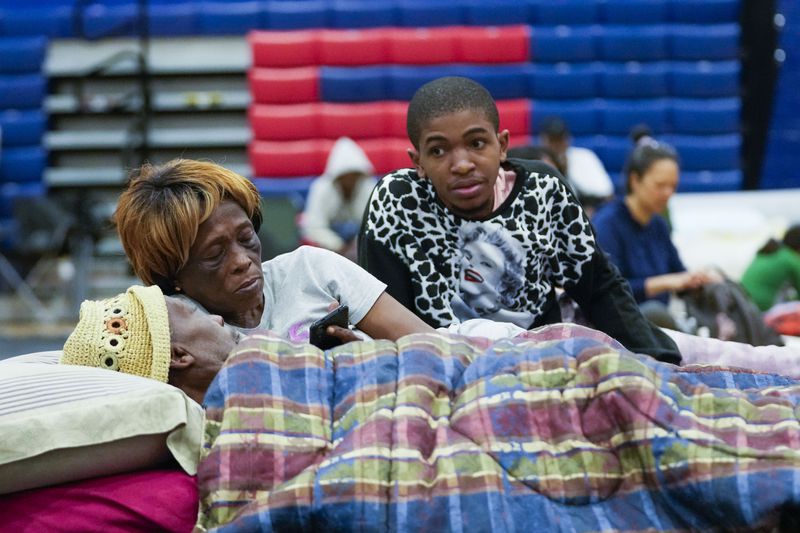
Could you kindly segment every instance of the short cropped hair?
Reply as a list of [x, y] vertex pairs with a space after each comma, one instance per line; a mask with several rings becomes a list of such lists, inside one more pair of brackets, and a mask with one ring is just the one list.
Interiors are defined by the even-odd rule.
[[410, 101], [407, 113], [407, 132], [409, 139], [416, 149], [419, 149], [420, 136], [424, 127], [432, 120], [447, 114], [468, 110], [476, 110], [484, 114], [485, 118], [493, 124], [495, 132], [499, 131], [499, 116], [496, 104], [488, 90], [478, 83], [470, 79], [462, 77], [443, 77], [427, 83], [417, 90]]
[[260, 195], [251, 181], [215, 163], [183, 159], [176, 159], [161, 165], [146, 164], [131, 173], [127, 188], [120, 196], [113, 219], [126, 254], [136, 275], [147, 285], [158, 285], [165, 294], [175, 294], [175, 278], [188, 260], [191, 247], [196, 239], [199, 227], [217, 208], [224, 200], [233, 200], [243, 209], [257, 231], [261, 224]]

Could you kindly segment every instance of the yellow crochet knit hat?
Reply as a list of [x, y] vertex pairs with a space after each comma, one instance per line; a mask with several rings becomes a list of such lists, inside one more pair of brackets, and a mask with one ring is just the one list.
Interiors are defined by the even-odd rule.
[[124, 293], [105, 300], [86, 300], [81, 305], [79, 322], [65, 343], [61, 363], [104, 368], [155, 379], [163, 382], [167, 382], [170, 360], [170, 335], [167, 309], [164, 296], [157, 286], [146, 287], [132, 286]]

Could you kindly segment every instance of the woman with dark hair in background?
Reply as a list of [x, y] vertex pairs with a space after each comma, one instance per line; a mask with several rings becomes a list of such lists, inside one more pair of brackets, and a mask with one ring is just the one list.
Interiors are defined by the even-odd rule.
[[675, 329], [677, 325], [667, 310], [670, 293], [696, 288], [710, 282], [720, 280], [713, 273], [687, 271], [671, 239], [669, 226], [663, 215], [667, 208], [668, 201], [677, 189], [679, 178], [679, 157], [674, 148], [651, 137], [648, 128], [638, 127], [631, 133], [635, 145], [628, 157], [625, 168], [626, 194], [624, 198], [618, 198], [599, 208], [593, 219], [598, 241], [630, 284], [634, 295], [643, 312], [650, 320], [663, 327]]

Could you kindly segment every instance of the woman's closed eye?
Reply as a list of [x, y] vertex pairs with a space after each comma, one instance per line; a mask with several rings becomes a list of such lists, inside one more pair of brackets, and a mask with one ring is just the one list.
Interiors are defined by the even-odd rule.
[[255, 231], [251, 230], [244, 232], [240, 235], [239, 241], [242, 245], [250, 247], [254, 246], [258, 241], [258, 237]]
[[204, 261], [210, 263], [217, 263], [221, 261], [225, 254], [224, 248], [220, 247], [216, 247], [209, 252], [204, 258]]

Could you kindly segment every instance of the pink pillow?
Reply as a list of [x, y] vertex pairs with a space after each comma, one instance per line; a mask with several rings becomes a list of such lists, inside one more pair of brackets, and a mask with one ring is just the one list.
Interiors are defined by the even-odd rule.
[[163, 531], [191, 533], [197, 517], [198, 495], [195, 478], [179, 470], [147, 470], [102, 477], [3, 495], [0, 499], [0, 514], [4, 531], [24, 531], [28, 533], [121, 533]]

